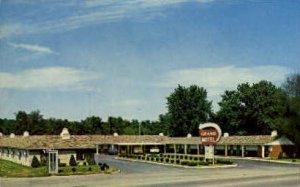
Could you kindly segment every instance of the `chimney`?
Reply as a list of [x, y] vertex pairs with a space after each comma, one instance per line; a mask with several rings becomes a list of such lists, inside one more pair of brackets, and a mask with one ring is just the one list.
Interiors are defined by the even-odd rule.
[[187, 138], [191, 138], [192, 136], [189, 132], [187, 135]]
[[118, 133], [114, 132], [116, 133], [113, 133], [113, 136], [118, 136]]
[[273, 137], [273, 138], [277, 136], [278, 135], [277, 130], [273, 130], [271, 133], [271, 137]]
[[159, 133], [159, 136], [164, 136], [164, 133]]
[[227, 133], [224, 133], [223, 137], [229, 137], [229, 133], [225, 132]]
[[15, 136], [14, 132], [13, 134], [12, 132], [10, 135], [10, 138], [14, 138]]
[[63, 139], [70, 139], [70, 134], [67, 128], [63, 128], [63, 129], [60, 135], [62, 138]]
[[24, 137], [28, 137], [29, 136], [29, 132], [28, 131], [24, 131], [23, 136]]

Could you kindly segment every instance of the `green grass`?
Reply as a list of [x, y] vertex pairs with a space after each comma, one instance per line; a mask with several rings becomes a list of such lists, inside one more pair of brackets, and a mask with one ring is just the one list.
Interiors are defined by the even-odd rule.
[[[0, 177], [36, 177], [49, 176], [47, 169], [45, 166], [37, 168], [27, 167], [29, 166], [23, 166], [19, 164], [14, 163], [10, 161], [2, 160], [0, 158]], [[118, 171], [118, 169], [111, 167], [107, 170], [105, 171], [101, 171], [98, 165], [94, 165], [88, 166], [89, 165], [85, 166], [79, 166], [73, 167], [69, 166], [63, 167], [59, 167], [59, 173], [56, 175], [62, 175], [60, 176], [67, 175], [77, 175], [96, 174], [103, 173], [110, 174], [114, 172]], [[76, 168], [75, 172], [72, 171], [72, 168]], [[88, 169], [91, 168], [91, 171]]]
[[[58, 175], [79, 175], [94, 174], [103, 173], [110, 174], [114, 172], [118, 171], [118, 169], [111, 167], [105, 171], [101, 171], [98, 165], [94, 165], [86, 166], [80, 165], [82, 166], [70, 167], [72, 166], [61, 167], [60, 166]], [[75, 168], [76, 170], [77, 171], [72, 171], [72, 168]], [[90, 170], [88, 169], [91, 168]]]
[[0, 176], [3, 177], [35, 177], [48, 176], [46, 167], [33, 168], [14, 163], [10, 161], [2, 160], [0, 158]]

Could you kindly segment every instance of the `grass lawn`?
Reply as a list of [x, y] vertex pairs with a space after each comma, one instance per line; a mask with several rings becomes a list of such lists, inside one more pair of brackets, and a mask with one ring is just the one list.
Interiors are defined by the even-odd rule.
[[[37, 168], [27, 167], [29, 166], [23, 166], [19, 164], [14, 163], [10, 161], [2, 160], [0, 158], [0, 177], [36, 177], [49, 176], [47, 169], [45, 166]], [[93, 165], [89, 166], [80, 166], [72, 167], [68, 166], [64, 167], [59, 167], [59, 172], [57, 175], [63, 176], [64, 175], [75, 175], [96, 174], [103, 173], [110, 174], [119, 170], [118, 169], [111, 167], [105, 171], [101, 171], [98, 165]], [[72, 171], [72, 168], [75, 168], [75, 171]]]
[[48, 176], [46, 167], [33, 168], [14, 163], [9, 161], [3, 160], [0, 159], [0, 176], [3, 177], [35, 177]]

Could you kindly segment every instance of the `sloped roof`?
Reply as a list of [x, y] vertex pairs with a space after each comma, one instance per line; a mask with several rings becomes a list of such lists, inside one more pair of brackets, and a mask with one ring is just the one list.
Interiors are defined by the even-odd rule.
[[[95, 148], [96, 144], [158, 144], [201, 144], [200, 137], [172, 137], [153, 135], [121, 135], [117, 136], [107, 135], [71, 135], [69, 139], [62, 139], [62, 137], [58, 135], [33, 135], [26, 137], [20, 136], [16, 136], [13, 138], [6, 136], [0, 137], [0, 147], [9, 147], [23, 149], [80, 149]], [[222, 137], [218, 144], [219, 145], [265, 145], [270, 143], [275, 140], [269, 135], [258, 135], [256, 136], [236, 136]]]
[[217, 143], [220, 145], [263, 145], [271, 142], [275, 139], [269, 135], [255, 135], [253, 136], [235, 136], [221, 137], [220, 141]]

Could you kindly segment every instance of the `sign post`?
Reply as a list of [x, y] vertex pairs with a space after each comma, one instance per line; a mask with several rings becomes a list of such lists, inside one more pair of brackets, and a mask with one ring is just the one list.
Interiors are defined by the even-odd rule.
[[222, 133], [220, 128], [217, 124], [213, 123], [207, 123], [203, 124], [200, 124], [199, 127], [199, 132], [202, 144], [205, 145], [205, 161], [211, 159], [213, 164], [214, 164], [214, 146], [220, 139]]

